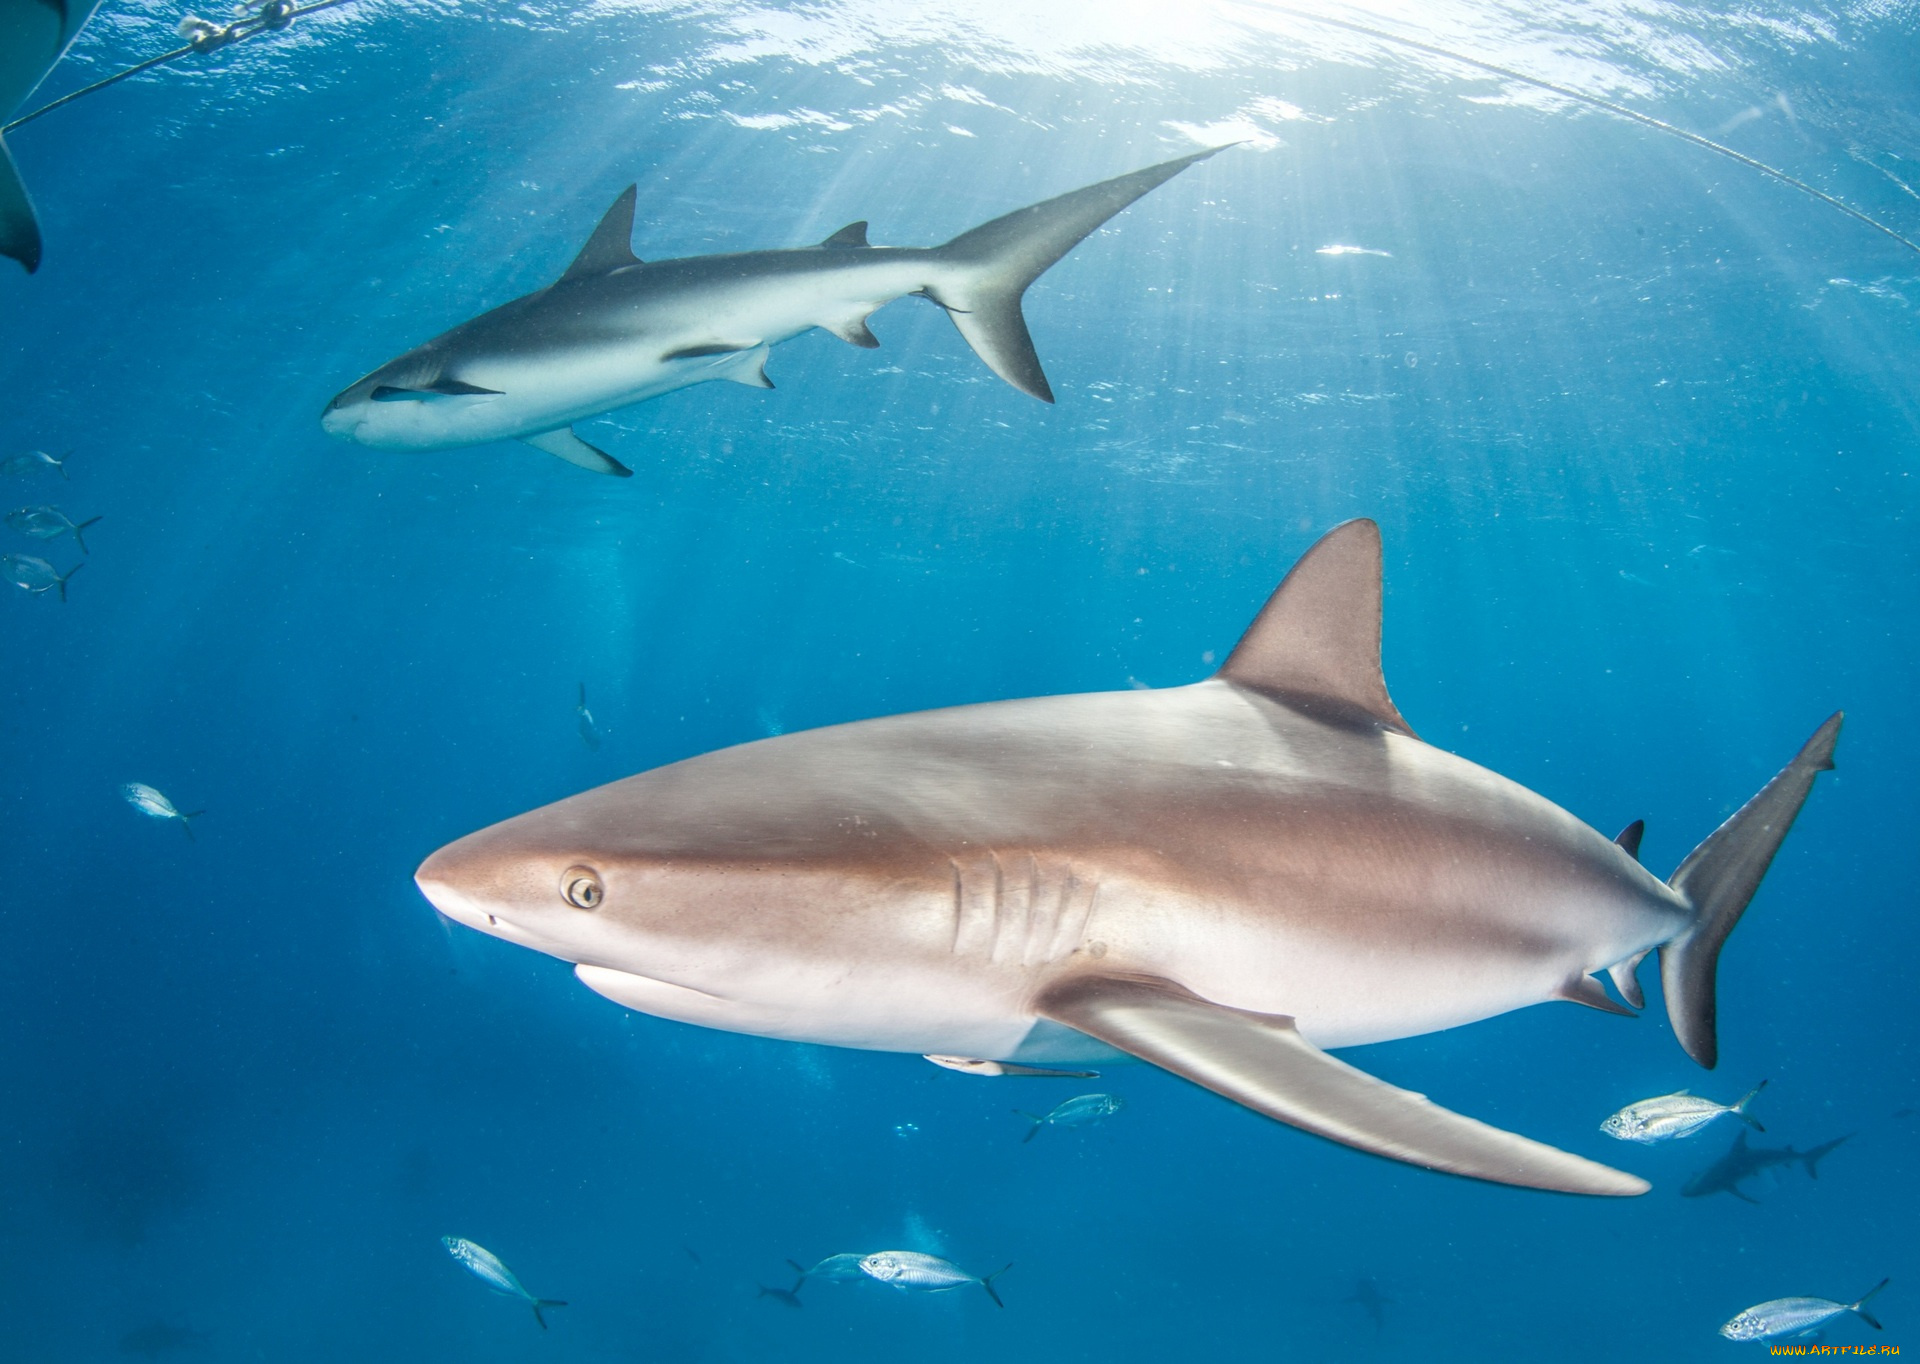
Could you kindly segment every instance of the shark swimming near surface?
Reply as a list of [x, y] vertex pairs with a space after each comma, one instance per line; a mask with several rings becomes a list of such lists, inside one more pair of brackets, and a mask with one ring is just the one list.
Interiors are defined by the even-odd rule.
[[438, 450], [516, 439], [588, 470], [625, 477], [632, 470], [575, 434], [572, 423], [702, 382], [721, 380], [770, 389], [764, 368], [771, 346], [819, 327], [860, 348], [878, 347], [867, 318], [888, 301], [919, 294], [944, 308], [970, 346], [992, 371], [1027, 395], [1054, 401], [1020, 307], [1026, 288], [1084, 238], [1137, 199], [1222, 148], [1216, 146], [1011, 212], [931, 249], [870, 246], [865, 221], [852, 223], [812, 247], [641, 262], [631, 249], [637, 185], [617, 198], [574, 261], [553, 285], [474, 318], [373, 371], [335, 397], [321, 415], [328, 433], [381, 449]]
[[[1703, 1066], [1717, 1062], [1716, 959], [1836, 745], [1841, 717], [1827, 719], [1791, 762], [1662, 881], [1617, 843], [1530, 790], [1419, 739], [1391, 702], [1381, 671], [1382, 557], [1378, 526], [1361, 519], [1332, 529], [1298, 561], [1214, 677], [1181, 687], [1007, 700], [784, 734], [680, 761], [509, 819], [440, 848], [417, 869], [418, 887], [451, 920], [572, 963], [581, 982], [624, 1006], [669, 1019], [768, 1037], [860, 1048], [1052, 1066], [1132, 1054], [1285, 1123], [1387, 1158], [1500, 1183], [1603, 1196], [1645, 1193], [1641, 1178], [1460, 1115], [1337, 1060], [1326, 1050], [1424, 1034], [1555, 999], [1626, 1014], [1643, 1002], [1634, 967], [1657, 950], [1668, 1014], [1682, 1047]], [[1594, 973], [1606, 972], [1627, 1005], [1610, 998]]]
[[[4, 122], [34, 91], [93, 12], [97, 0], [0, 0], [0, 122]], [[43, 248], [38, 219], [4, 139], [0, 135], [0, 254], [18, 261], [31, 274], [39, 269]]]

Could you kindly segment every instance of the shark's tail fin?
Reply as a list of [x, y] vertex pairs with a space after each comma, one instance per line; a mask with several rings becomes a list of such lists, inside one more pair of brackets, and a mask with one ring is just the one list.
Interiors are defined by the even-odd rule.
[[85, 544], [82, 532], [102, 520], [103, 516], [96, 516], [74, 526], [73, 531], [76, 540], [84, 555], [90, 553]]
[[1849, 1306], [1847, 1310], [1858, 1316], [1875, 1330], [1883, 1330], [1882, 1325], [1871, 1315], [1864, 1310], [1864, 1304], [1889, 1285], [1891, 1278], [1884, 1278], [1881, 1282]]
[[1818, 1163], [1853, 1135], [1850, 1133], [1810, 1149], [1804, 1153], [1800, 1153], [1799, 1157], [1810, 1178], [1818, 1179]]
[[67, 601], [67, 581], [84, 566], [84, 561], [57, 579], [60, 600], [64, 603]]
[[538, 1323], [543, 1330], [548, 1328], [543, 1314], [546, 1309], [564, 1307], [569, 1304], [564, 1300], [533, 1299], [530, 1304]]
[[1761, 1123], [1750, 1115], [1749, 1109], [1751, 1104], [1767, 1086], [1769, 1080], [1762, 1080], [1731, 1108], [1731, 1111], [1750, 1127], [1757, 1131], [1764, 1133], [1766, 1129]]
[[36, 272], [41, 261], [42, 243], [35, 213], [4, 140], [0, 136], [0, 254], [19, 261], [30, 274]]
[[1045, 402], [1055, 401], [1021, 312], [1021, 297], [1028, 286], [1084, 238], [1122, 210], [1187, 167], [1224, 149], [1218, 146], [1096, 184], [1010, 213], [958, 236], [938, 249], [943, 269], [922, 292], [946, 309], [967, 342], [991, 370], [1018, 389]]
[[998, 1307], [1004, 1308], [1004, 1304], [993, 1286], [993, 1280], [999, 1277], [1012, 1267], [1011, 1262], [993, 1273], [983, 1277], [980, 1281], [983, 1288]]
[[1698, 1063], [1710, 1069], [1717, 1063], [1716, 1005], [1716, 966], [1720, 949], [1740, 918], [1809, 793], [1816, 774], [1833, 768], [1832, 755], [1844, 715], [1837, 713], [1821, 725], [1793, 760], [1745, 805], [1688, 855], [1668, 882], [1695, 910], [1692, 924], [1660, 948], [1660, 973], [1670, 1021], [1683, 1048]]

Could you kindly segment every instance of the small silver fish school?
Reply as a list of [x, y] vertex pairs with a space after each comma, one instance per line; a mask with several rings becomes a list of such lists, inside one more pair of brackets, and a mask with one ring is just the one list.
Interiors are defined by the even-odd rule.
[[194, 840], [190, 820], [206, 813], [204, 809], [188, 812], [179, 811], [166, 796], [154, 787], [138, 782], [128, 782], [121, 787], [122, 796], [137, 810], [153, 818], [178, 820], [190, 841]]
[[497, 1293], [526, 1302], [532, 1309], [537, 1322], [544, 1331], [547, 1327], [542, 1310], [569, 1305], [565, 1301], [537, 1298], [525, 1289], [512, 1271], [494, 1254], [476, 1243], [463, 1237], [444, 1236], [440, 1239], [452, 1257], [463, 1267]]
[[1773, 1300], [1745, 1309], [1720, 1328], [1720, 1335], [1732, 1341], [1760, 1341], [1785, 1336], [1806, 1334], [1839, 1315], [1852, 1312], [1875, 1330], [1883, 1330], [1882, 1324], [1864, 1310], [1864, 1304], [1890, 1284], [1890, 1279], [1883, 1280], [1851, 1304], [1813, 1297], [1792, 1297]]
[[1124, 1105], [1119, 1097], [1108, 1094], [1087, 1094], [1068, 1099], [1042, 1116], [1017, 1110], [1034, 1124], [1023, 1139], [1023, 1143], [1031, 1141], [1045, 1127], [1077, 1128], [1098, 1123], [1118, 1112]]
[[1011, 1263], [987, 1276], [972, 1275], [951, 1262], [935, 1256], [911, 1251], [882, 1251], [867, 1256], [859, 1262], [862, 1270], [869, 1278], [905, 1291], [943, 1292], [971, 1284], [980, 1284], [998, 1308], [1004, 1305], [991, 1282], [1011, 1267]]
[[598, 751], [602, 742], [602, 735], [587, 704], [584, 682], [579, 687], [579, 698], [576, 708], [578, 719], [578, 733], [583, 743], [589, 751]]
[[57, 507], [43, 505], [17, 509], [6, 516], [7, 525], [35, 539], [50, 540], [71, 532], [83, 553], [89, 553], [82, 532], [102, 520], [99, 515], [76, 524]]
[[0, 555], [0, 572], [7, 581], [33, 595], [40, 595], [57, 588], [60, 601], [67, 601], [67, 582], [84, 564], [77, 565], [63, 576], [46, 560], [30, 555]]
[[49, 467], [59, 472], [63, 479], [68, 478], [64, 465], [66, 457], [56, 458], [44, 451], [34, 450], [15, 455], [0, 463], [0, 475], [16, 476], [30, 474]]
[[1723, 1105], [1683, 1090], [1667, 1095], [1636, 1102], [1611, 1115], [1599, 1125], [1603, 1133], [1620, 1140], [1649, 1144], [1689, 1137], [1703, 1129], [1723, 1114], [1732, 1114], [1757, 1131], [1764, 1132], [1766, 1128], [1748, 1113], [1749, 1106], [1767, 1085], [1763, 1080], [1736, 1103]]

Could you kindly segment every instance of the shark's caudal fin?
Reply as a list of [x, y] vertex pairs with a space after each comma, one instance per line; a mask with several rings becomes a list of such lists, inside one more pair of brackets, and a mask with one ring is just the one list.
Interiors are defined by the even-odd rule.
[[1026, 288], [1084, 238], [1133, 202], [1191, 165], [1225, 149], [1219, 146], [1096, 184], [1010, 213], [973, 229], [936, 249], [943, 265], [938, 281], [923, 291], [949, 313], [964, 338], [991, 370], [1021, 391], [1048, 403], [1055, 400], [1035, 351], [1019, 304]]
[[1387, 1084], [1328, 1055], [1301, 1038], [1291, 1018], [1250, 1012], [1207, 1001], [1171, 981], [1151, 977], [1079, 975], [1047, 987], [1035, 1001], [1036, 1013], [1153, 1063], [1279, 1121], [1370, 1153], [1436, 1170], [1525, 1187], [1606, 1196], [1645, 1194], [1649, 1184], [1637, 1177], [1445, 1110], [1421, 1095]]
[[0, 254], [20, 262], [30, 274], [38, 270], [42, 254], [42, 241], [35, 213], [3, 137], [0, 137]]
[[1795, 757], [1769, 784], [1688, 855], [1668, 882], [1695, 909], [1692, 925], [1659, 948], [1660, 975], [1670, 1021], [1683, 1048], [1698, 1064], [1711, 1069], [1717, 1062], [1716, 1005], [1716, 965], [1721, 948], [1743, 913], [1807, 797], [1817, 773], [1833, 769], [1832, 755], [1844, 716], [1838, 712], [1823, 723]]
[[569, 1304], [564, 1300], [531, 1299], [530, 1304], [537, 1321], [542, 1329], [548, 1329], [543, 1313], [545, 1309], [564, 1307]]
[[1810, 1178], [1818, 1179], [1818, 1163], [1855, 1134], [1849, 1133], [1799, 1154], [1799, 1158]]

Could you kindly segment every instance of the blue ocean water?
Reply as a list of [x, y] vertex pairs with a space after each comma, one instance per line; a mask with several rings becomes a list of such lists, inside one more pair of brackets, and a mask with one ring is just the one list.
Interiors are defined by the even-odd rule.
[[[1920, 437], [1920, 256], [1749, 168], [1568, 100], [1251, 3], [429, 3], [360, 0], [269, 37], [90, 96], [9, 137], [48, 239], [39, 275], [0, 269], [0, 453], [72, 450], [68, 471], [8, 476], [5, 500], [103, 516], [67, 602], [6, 590], [0, 742], [0, 1357], [25, 1360], [521, 1360], [1738, 1358], [1715, 1329], [1742, 1306], [1793, 1293], [1850, 1299], [1887, 1275], [1882, 1336], [1843, 1318], [1828, 1342], [1901, 1344], [1914, 1317], [1916, 740], [1912, 473]], [[563, 964], [440, 921], [410, 882], [426, 853], [485, 824], [646, 767], [777, 732], [974, 700], [1191, 682], [1211, 672], [1295, 557], [1327, 526], [1360, 514], [1381, 522], [1387, 549], [1386, 677], [1422, 736], [1538, 790], [1604, 831], [1646, 818], [1645, 861], [1662, 876], [1843, 706], [1843, 743], [1721, 962], [1719, 1071], [1686, 1060], [1657, 1002], [1637, 1021], [1556, 1004], [1344, 1055], [1453, 1109], [1647, 1175], [1647, 1197], [1592, 1201], [1488, 1186], [1385, 1163], [1283, 1128], [1144, 1065], [1106, 1072], [1128, 1107], [1105, 1125], [1023, 1141], [1023, 1118], [1085, 1084], [963, 1078], [919, 1061], [708, 1032], [629, 1013], [581, 988]], [[635, 250], [649, 258], [811, 243], [862, 217], [878, 244], [929, 245], [1019, 205], [1233, 138], [1240, 145], [1147, 195], [1038, 280], [1025, 308], [1059, 404], [1015, 393], [917, 299], [877, 315], [878, 352], [812, 332], [773, 353], [774, 392], [707, 384], [581, 426], [636, 474], [600, 479], [518, 445], [407, 455], [330, 441], [316, 419], [335, 391], [404, 348], [556, 277], [624, 186], [640, 185]], [[1723, 140], [1905, 231], [1920, 232], [1920, 11], [1912, 5], [1459, 4], [1334, 11], [1606, 97]], [[1596, 1130], [1615, 1107], [1686, 1085], [1727, 1100], [1766, 1078], [1764, 1145], [1853, 1137], [1819, 1168], [1754, 1183], [1758, 1204], [1677, 1194], [1733, 1133], [1639, 1150]], [[911, 1298], [863, 1284], [809, 1286], [799, 1312], [755, 1293], [829, 1253], [900, 1246], [1006, 1272], [998, 1291]], [[41, 91], [58, 94], [174, 44], [175, 4], [109, 0]], [[445, 1233], [490, 1246], [541, 1296], [567, 1299], [546, 1333], [447, 1259]], [[190, 841], [120, 798], [136, 779], [205, 814]], [[605, 742], [583, 746], [573, 706], [583, 682]], [[1388, 1298], [1377, 1325], [1353, 1298], [1364, 1279]]]

